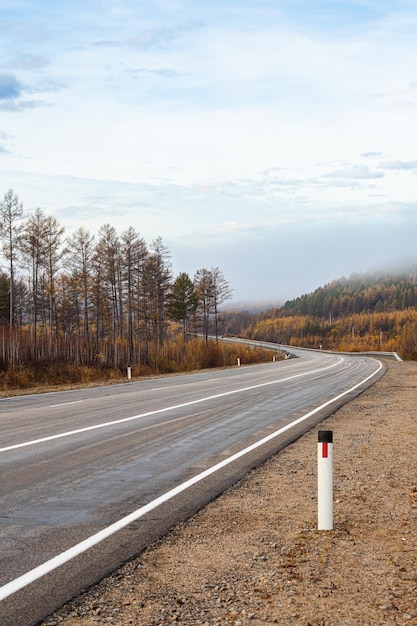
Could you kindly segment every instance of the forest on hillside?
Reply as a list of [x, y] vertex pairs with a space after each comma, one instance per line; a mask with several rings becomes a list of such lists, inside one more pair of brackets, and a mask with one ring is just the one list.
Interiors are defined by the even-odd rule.
[[[81, 226], [69, 237], [64, 237], [64, 229], [57, 220], [40, 209], [26, 217], [17, 195], [10, 189], [0, 203], [0, 237], [3, 255], [0, 277], [0, 387], [5, 379], [21, 386], [28, 377], [39, 377], [43, 374], [46, 379], [66, 373], [69, 380], [87, 375], [87, 369], [120, 371], [128, 366], [135, 366], [135, 372], [164, 372], [227, 364], [236, 359], [236, 349], [207, 341], [209, 333], [218, 336], [219, 307], [231, 297], [232, 290], [219, 267], [198, 269], [192, 279], [184, 271], [174, 278], [169, 251], [160, 237], [148, 244], [132, 226], [120, 234], [108, 223], [100, 228], [97, 237]], [[257, 359], [254, 351], [244, 356], [246, 361]]]
[[342, 278], [317, 289], [310, 294], [306, 294], [287, 302], [282, 307], [251, 315], [248, 311], [238, 312], [226, 311], [223, 317], [224, 332], [253, 339], [307, 347], [346, 351], [397, 351], [403, 358], [417, 359], [417, 269], [413, 267], [400, 273], [384, 274], [354, 274], [349, 279]]
[[317, 289], [313, 293], [299, 297], [285, 303], [282, 312], [289, 315], [307, 315], [329, 319], [364, 313], [376, 313], [400, 311], [417, 307], [417, 269], [411, 269], [404, 273], [391, 275], [353, 274], [349, 279], [342, 278]]

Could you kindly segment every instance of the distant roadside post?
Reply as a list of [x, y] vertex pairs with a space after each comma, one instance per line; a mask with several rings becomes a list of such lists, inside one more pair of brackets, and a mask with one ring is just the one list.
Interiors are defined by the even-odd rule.
[[332, 431], [319, 431], [318, 434], [318, 530], [333, 530], [333, 439], [333, 435]]

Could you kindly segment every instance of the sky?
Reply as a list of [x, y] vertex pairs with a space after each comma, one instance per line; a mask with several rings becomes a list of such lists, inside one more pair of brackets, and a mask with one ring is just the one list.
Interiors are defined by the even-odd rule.
[[0, 199], [11, 188], [23, 204], [26, 216], [39, 208], [59, 221], [68, 236], [81, 226], [96, 234], [105, 223], [115, 227], [120, 234], [132, 225], [149, 244], [159, 236], [170, 250], [174, 276], [183, 271], [192, 276], [200, 268], [219, 267], [233, 290], [232, 304], [258, 302], [284, 302], [343, 276], [417, 261], [417, 5], [414, 0], [158, 0], [76, 0], [57, 2], [43, 0], [0, 0]]

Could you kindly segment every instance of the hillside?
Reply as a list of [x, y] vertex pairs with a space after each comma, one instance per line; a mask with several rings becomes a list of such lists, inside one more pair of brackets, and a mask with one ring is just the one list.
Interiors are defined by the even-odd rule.
[[315, 290], [314, 292], [286, 302], [280, 311], [284, 314], [295, 315], [311, 315], [315, 317], [326, 317], [330, 319], [348, 315], [363, 313], [374, 313], [400, 311], [417, 307], [417, 268], [413, 268], [403, 273], [394, 274], [352, 274], [349, 279], [343, 277]]
[[300, 297], [287, 302], [281, 307], [268, 310], [258, 314], [251, 314], [247, 312], [228, 312], [223, 315], [224, 334], [239, 335], [258, 340], [328, 349], [351, 351], [370, 350], [397, 351], [405, 358], [417, 359], [417, 267], [412, 267], [400, 273], [374, 274], [354, 274], [348, 278], [343, 277]]

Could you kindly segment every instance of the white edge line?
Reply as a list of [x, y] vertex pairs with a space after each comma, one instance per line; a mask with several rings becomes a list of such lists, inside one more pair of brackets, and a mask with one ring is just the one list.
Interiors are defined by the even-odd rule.
[[191, 478], [125, 517], [84, 540], [67, 550], [21, 576], [0, 587], [0, 601], [54, 570], [117, 532], [187, 489], [197, 483], [276, 437], [307, 419], [313, 415], [356, 389], [378, 374], [383, 366], [378, 360], [379, 366], [377, 370], [359, 383], [292, 422], [255, 443]]
[[77, 429], [53, 435], [0, 448], [0, 453], [6, 452], [63, 438], [99, 429], [124, 423], [150, 416], [182, 408], [215, 399], [274, 384], [278, 384], [300, 377], [313, 374], [333, 368], [343, 362], [343, 357], [339, 357], [339, 360], [332, 364], [332, 365], [302, 373], [282, 379], [251, 386], [244, 388], [213, 395], [184, 403], [147, 412], [137, 415]]

